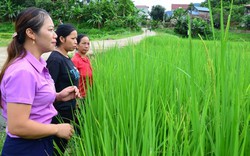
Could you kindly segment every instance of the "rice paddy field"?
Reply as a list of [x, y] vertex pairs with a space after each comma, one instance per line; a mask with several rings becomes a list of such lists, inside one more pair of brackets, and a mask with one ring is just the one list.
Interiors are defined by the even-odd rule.
[[183, 39], [168, 35], [159, 35], [147, 38], [137, 45], [132, 45], [122, 48], [114, 48], [105, 53], [97, 53], [92, 61], [94, 78], [94, 86], [89, 90], [85, 105], [79, 113], [80, 127], [81, 132], [72, 139], [70, 146], [71, 155], [82, 156], [86, 155], [109, 156], [146, 156], [150, 155], [185, 156], [244, 156], [250, 154], [250, 129], [249, 125], [250, 115], [250, 42], [210, 41]]

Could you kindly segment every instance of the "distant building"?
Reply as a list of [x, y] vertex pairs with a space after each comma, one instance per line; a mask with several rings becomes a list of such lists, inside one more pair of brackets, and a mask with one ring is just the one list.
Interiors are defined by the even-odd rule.
[[143, 5], [136, 5], [135, 7], [139, 10], [139, 14], [142, 16], [144, 16], [149, 19], [150, 18], [149, 13], [149, 6]]
[[[192, 11], [189, 11], [189, 14], [190, 12], [192, 16], [200, 17], [206, 20], [209, 20], [209, 9], [205, 7], [200, 7], [200, 3], [194, 3], [193, 5], [194, 7]], [[173, 15], [173, 11], [177, 9], [182, 9], [187, 10], [189, 8], [190, 4], [172, 4], [171, 7], [171, 11], [169, 11], [165, 12], [165, 13], [167, 17], [171, 17]]]
[[166, 16], [167, 17], [171, 17], [173, 15], [173, 11], [167, 11], [165, 12]]
[[185, 10], [188, 9], [189, 5], [190, 4], [172, 4], [171, 6], [171, 10], [174, 11], [174, 10], [179, 9], [181, 8]]
[[198, 16], [204, 19], [209, 20], [209, 9], [205, 7], [195, 6], [194, 7], [194, 8], [191, 12], [192, 15], [194, 16]]

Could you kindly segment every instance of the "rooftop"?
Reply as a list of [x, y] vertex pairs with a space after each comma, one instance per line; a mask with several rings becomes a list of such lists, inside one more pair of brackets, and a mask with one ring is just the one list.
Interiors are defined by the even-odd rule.
[[139, 8], [149, 8], [149, 6], [145, 5], [137, 5], [134, 7]]

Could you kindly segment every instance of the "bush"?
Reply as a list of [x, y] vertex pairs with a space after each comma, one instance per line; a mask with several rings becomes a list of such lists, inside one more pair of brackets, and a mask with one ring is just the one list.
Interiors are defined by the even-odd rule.
[[[208, 38], [211, 33], [210, 27], [209, 26], [206, 21], [200, 18], [192, 18], [191, 28], [192, 37], [196, 38], [197, 36], [198, 38], [198, 34], [202, 36], [203, 37]], [[188, 37], [188, 20], [187, 16], [182, 16], [182, 17], [177, 19], [177, 23], [175, 28], [174, 31], [179, 34], [183, 36], [184, 37]]]
[[52, 1], [48, 0], [39, 0], [36, 4], [37, 7], [40, 8], [41, 8], [49, 12], [49, 13], [53, 11], [54, 9], [54, 3]]
[[110, 35], [112, 35], [123, 34], [127, 32], [126, 29], [122, 28], [118, 29], [116, 29], [107, 33]]
[[104, 24], [104, 28], [105, 27], [110, 30], [113, 30], [118, 28], [122, 28], [124, 24], [124, 20], [120, 19], [117, 19], [113, 20], [106, 20]]
[[17, 6], [13, 4], [11, 0], [4, 0], [0, 1], [0, 21], [4, 21], [4, 22], [8, 21], [9, 22], [14, 21], [17, 15], [23, 8], [22, 6]]
[[249, 14], [242, 17], [241, 27], [246, 28], [244, 29], [250, 30], [250, 15]]

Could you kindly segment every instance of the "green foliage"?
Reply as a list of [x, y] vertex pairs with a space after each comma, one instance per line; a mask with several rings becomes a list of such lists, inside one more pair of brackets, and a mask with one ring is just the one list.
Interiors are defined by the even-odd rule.
[[[200, 18], [192, 18], [191, 21], [191, 29], [192, 37], [196, 38], [197, 36], [198, 38], [198, 34], [207, 39], [211, 33], [211, 31], [207, 22]], [[181, 16], [181, 17], [177, 19], [177, 23], [175, 28], [175, 32], [183, 36], [184, 37], [188, 37], [188, 20], [187, 16]]]
[[0, 131], [0, 149], [2, 149], [3, 145], [5, 140], [6, 134], [4, 131]]
[[[242, 23], [241, 19], [243, 19], [240, 17], [244, 16], [245, 8], [244, 4], [249, 4], [250, 2], [250, 0], [234, 0], [233, 3], [233, 5], [231, 17], [231, 27], [237, 27]], [[214, 24], [215, 28], [220, 28], [221, 8], [221, 0], [210, 0], [212, 12], [213, 14]], [[226, 25], [227, 20], [229, 16], [230, 6], [232, 0], [223, 0], [223, 4], [222, 2], [223, 8], [223, 19], [224, 23], [222, 24]], [[203, 4], [202, 2], [202, 6], [207, 7], [208, 7], [208, 0], [206, 0]]]
[[178, 37], [180, 35], [176, 33], [173, 28], [158, 28], [153, 31], [157, 32], [157, 34], [164, 35], [165, 35], [165, 34], [174, 36]]
[[54, 3], [50, 0], [39, 0], [36, 2], [36, 6], [39, 8], [41, 8], [49, 12], [52, 12], [54, 9]]
[[119, 28], [122, 28], [124, 24], [125, 21], [120, 18], [116, 18], [112, 20], [109, 19], [105, 21], [104, 26], [109, 29], [112, 30]]
[[[230, 41], [237, 42], [250, 42], [249, 32], [247, 32], [242, 30], [240, 31], [230, 31], [228, 36], [228, 40]], [[217, 40], [221, 40], [221, 31], [219, 30], [215, 30], [215, 39]]]
[[150, 23], [149, 28], [154, 29], [159, 28], [159, 25], [161, 25], [161, 22], [159, 21], [154, 20], [150, 21]]
[[0, 32], [9, 33], [14, 33], [14, 23], [10, 22], [2, 22], [4, 23], [0, 23]]
[[173, 18], [177, 19], [182, 18], [182, 17], [187, 15], [187, 11], [182, 8], [181, 8], [174, 10], [173, 15], [172, 19]]
[[209, 26], [206, 21], [200, 18], [194, 18], [192, 21], [192, 28], [191, 26], [192, 36], [194, 37], [198, 37], [198, 34], [202, 36], [207, 38], [211, 33], [211, 31], [209, 27]]
[[94, 28], [96, 24], [99, 30], [101, 28], [102, 20], [103, 20], [102, 15], [101, 13], [97, 14], [99, 13], [93, 13], [93, 17], [87, 21], [88, 23], [93, 24]]
[[[211, 6], [213, 8], [220, 8], [221, 6], [221, 0], [210, 0]], [[249, 4], [250, 2], [250, 0], [234, 0], [233, 3], [235, 5]], [[222, 0], [224, 6], [229, 6], [229, 4], [233, 1], [231, 0]], [[202, 4], [202, 6], [204, 6], [208, 7], [208, 0], [205, 0]]]
[[55, 24], [57, 26], [60, 20], [64, 23], [72, 23], [77, 25], [83, 23], [82, 25], [86, 28], [92, 28], [92, 27], [100, 29], [103, 28], [112, 30], [118, 28], [128, 28], [128, 27], [132, 30], [138, 30], [140, 21], [143, 20], [139, 16], [138, 11], [131, 0], [114, 0], [108, 1], [104, 0], [98, 1], [92, 1], [87, 5], [77, 0], [59, 0], [55, 1], [47, 0], [2, 0], [0, 3], [0, 21], [13, 21], [17, 15], [22, 9], [32, 5], [44, 9], [50, 13]]
[[36, 0], [12, 0], [12, 3], [17, 6], [30, 7], [37, 5], [36, 4]]
[[19, 12], [24, 8], [20, 6], [16, 6], [14, 3], [13, 4], [11, 0], [3, 0], [1, 1], [0, 2], [0, 21], [5, 21], [3, 22], [10, 21], [14, 21], [14, 20]]
[[150, 15], [151, 16], [153, 20], [162, 21], [163, 21], [164, 14], [165, 12], [165, 8], [164, 7], [160, 5], [155, 5], [157, 6], [153, 6], [151, 10]]
[[[81, 134], [72, 138], [74, 143], [71, 147], [74, 155], [133, 156], [141, 155], [166, 156], [229, 156], [248, 155], [250, 150], [249, 125], [249, 92], [249, 76], [250, 57], [249, 53], [250, 47], [248, 43], [234, 43], [230, 42], [224, 50], [227, 54], [221, 55], [221, 42], [202, 41], [194, 40], [190, 41], [185, 39], [165, 35], [147, 38], [138, 44], [120, 48], [112, 48], [106, 53], [97, 53], [92, 61], [95, 77], [94, 85], [87, 98], [84, 109], [78, 115], [81, 125]], [[193, 51], [190, 46], [194, 46]]]
[[[235, 26], [239, 25], [240, 21], [241, 23], [241, 18], [244, 14], [244, 6], [241, 6], [233, 5], [231, 19], [231, 26]], [[220, 15], [221, 9], [219, 8], [213, 8], [213, 13], [214, 25], [216, 28], [220, 28], [220, 17], [221, 19]], [[224, 25], [226, 25], [226, 21], [227, 22], [230, 9], [230, 6], [226, 6], [223, 8], [223, 12], [224, 16], [223, 17]]]
[[242, 17], [242, 23], [241, 23], [243, 28], [248, 29], [246, 30], [250, 30], [250, 15], [249, 14]]
[[177, 23], [174, 30], [176, 33], [180, 34], [185, 37], [189, 36], [188, 35], [188, 23], [187, 16], [183, 16], [177, 19]]

